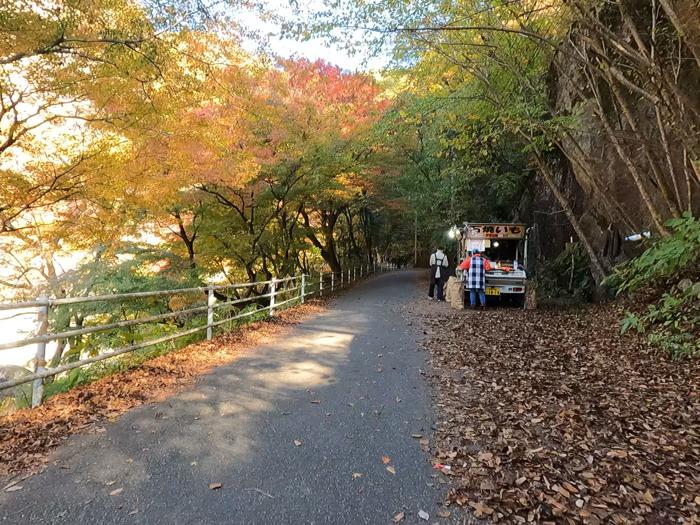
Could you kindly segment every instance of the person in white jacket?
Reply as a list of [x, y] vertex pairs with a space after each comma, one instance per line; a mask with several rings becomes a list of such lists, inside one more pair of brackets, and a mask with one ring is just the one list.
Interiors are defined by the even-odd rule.
[[447, 276], [447, 269], [449, 265], [448, 259], [446, 255], [439, 246], [436, 251], [430, 256], [430, 265], [431, 273], [429, 291], [429, 298], [433, 300], [435, 287], [437, 287], [437, 301], [445, 301], [443, 294], [444, 290], [443, 284]]

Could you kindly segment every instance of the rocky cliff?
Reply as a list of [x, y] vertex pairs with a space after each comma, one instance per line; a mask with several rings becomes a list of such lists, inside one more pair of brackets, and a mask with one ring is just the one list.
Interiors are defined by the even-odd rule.
[[[648, 0], [628, 0], [608, 3], [583, 14], [571, 30], [566, 44], [558, 50], [550, 67], [549, 95], [552, 118], [569, 118], [573, 125], [560, 127], [553, 141], [557, 149], [550, 157], [557, 184], [568, 200], [584, 233], [607, 272], [615, 264], [639, 251], [638, 243], [624, 241], [624, 237], [643, 232], [664, 235], [664, 221], [688, 211], [697, 214], [700, 209], [700, 193], [697, 160], [700, 149], [700, 61], [696, 54], [700, 47], [700, 8], [696, 0], [663, 1], [653, 9]], [[573, 232], [560, 204], [544, 184], [535, 182], [523, 200], [519, 214], [528, 223], [536, 225], [531, 255], [550, 259], [561, 251]], [[684, 25], [678, 27], [676, 18], [682, 14]], [[660, 4], [669, 4], [666, 10]]]

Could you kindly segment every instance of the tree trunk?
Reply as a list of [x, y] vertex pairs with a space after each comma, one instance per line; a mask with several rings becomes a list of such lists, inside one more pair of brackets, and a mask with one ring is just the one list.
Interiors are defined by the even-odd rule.
[[319, 249], [322, 257], [334, 273], [341, 273], [342, 267], [338, 259], [334, 237], [334, 232], [338, 217], [342, 210], [322, 210], [319, 212], [321, 220], [321, 234], [324, 242], [321, 241], [311, 225], [311, 222], [307, 211], [301, 208], [300, 213], [304, 221], [304, 226], [307, 238]]
[[606, 275], [605, 271], [599, 257], [588, 239], [572, 209], [567, 199], [559, 189], [556, 184], [552, 173], [543, 158], [536, 152], [534, 158], [540, 173], [561, 207], [570, 223], [583, 245], [588, 255], [591, 262], [591, 272], [597, 287], [601, 288]]

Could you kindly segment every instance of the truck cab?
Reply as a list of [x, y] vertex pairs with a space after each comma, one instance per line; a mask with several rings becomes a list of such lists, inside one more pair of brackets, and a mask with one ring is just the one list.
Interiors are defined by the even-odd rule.
[[523, 307], [525, 300], [526, 285], [527, 247], [526, 228], [525, 224], [515, 223], [464, 223], [463, 227], [459, 229], [459, 247], [460, 259], [464, 260], [472, 250], [477, 249], [489, 260], [491, 268], [486, 274], [486, 287], [485, 291], [488, 299], [502, 303], [508, 303]]

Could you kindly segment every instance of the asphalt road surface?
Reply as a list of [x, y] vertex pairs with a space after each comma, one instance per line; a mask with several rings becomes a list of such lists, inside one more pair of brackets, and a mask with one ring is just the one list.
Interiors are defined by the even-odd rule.
[[[401, 511], [405, 513], [404, 523], [448, 523], [436, 514], [445, 491], [413, 433], [429, 437], [433, 420], [429, 386], [421, 373], [426, 355], [416, 347], [416, 335], [398, 311], [403, 302], [426, 299], [416, 287], [414, 272], [396, 272], [372, 278], [331, 302], [328, 310], [294, 327], [288, 336], [252, 350], [234, 362], [203, 377], [195, 386], [161, 403], [142, 406], [105, 425], [105, 432], [73, 437], [53, 454], [51, 467], [23, 482], [21, 491], [0, 494], [0, 519], [3, 523], [142, 524], [385, 524]], [[420, 509], [430, 515], [429, 522], [418, 517]], [[221, 483], [220, 489], [209, 489], [210, 483]]]

